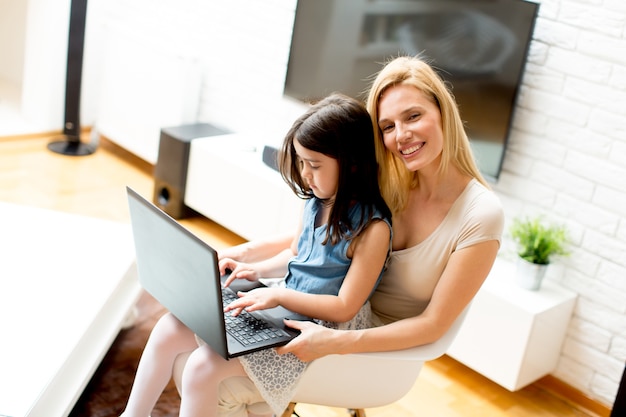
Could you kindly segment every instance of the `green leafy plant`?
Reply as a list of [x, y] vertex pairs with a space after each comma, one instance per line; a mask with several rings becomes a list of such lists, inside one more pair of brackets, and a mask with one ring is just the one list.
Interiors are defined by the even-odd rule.
[[536, 264], [546, 265], [550, 263], [550, 256], [557, 255], [567, 256], [569, 253], [567, 246], [569, 239], [565, 226], [549, 225], [545, 225], [539, 217], [522, 219], [518, 218], [514, 219], [510, 228], [511, 235], [518, 247], [518, 255], [527, 261]]

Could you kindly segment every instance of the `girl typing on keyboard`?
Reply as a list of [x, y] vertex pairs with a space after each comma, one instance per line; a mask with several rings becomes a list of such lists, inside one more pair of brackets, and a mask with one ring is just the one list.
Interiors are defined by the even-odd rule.
[[[250, 311], [270, 308], [280, 305], [292, 311], [315, 319], [319, 324], [336, 329], [357, 329], [369, 327], [371, 322], [369, 299], [380, 279], [391, 249], [391, 214], [379, 191], [372, 121], [364, 106], [356, 100], [339, 94], [332, 94], [311, 107], [295, 122], [285, 137], [279, 162], [281, 175], [294, 192], [305, 201], [301, 222], [290, 247], [273, 256], [255, 263], [244, 263], [225, 258], [220, 261], [220, 271], [233, 270], [225, 285], [236, 279], [257, 280], [261, 278], [285, 276], [280, 285], [238, 293], [239, 297], [225, 308], [226, 314], [239, 315], [243, 310]], [[166, 314], [157, 323], [145, 348], [127, 406], [122, 416], [148, 416], [171, 377], [173, 365], [178, 355], [191, 352], [183, 374], [180, 416], [236, 415], [237, 411], [217, 402], [221, 380], [237, 375], [255, 385], [253, 392], [260, 394], [259, 402], [267, 402], [275, 414], [280, 415], [289, 402], [306, 364], [292, 354], [278, 355], [272, 348], [227, 361], [198, 341], [194, 334], [171, 314]], [[202, 394], [193, 391], [196, 386], [203, 386]]]

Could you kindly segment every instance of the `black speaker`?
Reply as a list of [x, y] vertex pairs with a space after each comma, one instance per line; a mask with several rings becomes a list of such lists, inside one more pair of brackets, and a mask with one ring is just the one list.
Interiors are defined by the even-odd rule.
[[279, 172], [278, 158], [281, 151], [274, 147], [267, 145], [263, 147], [262, 159], [265, 164], [274, 170]]
[[184, 200], [191, 141], [198, 138], [222, 135], [228, 132], [209, 124], [191, 124], [161, 129], [159, 145], [158, 157], [154, 172], [154, 186], [153, 203], [175, 219], [179, 219], [189, 216], [193, 211], [184, 204]]
[[87, 10], [87, 0], [71, 0], [70, 12], [66, 74], [64, 125], [63, 131], [64, 139], [54, 141], [48, 144], [48, 149], [57, 153], [73, 156], [91, 155], [95, 150], [94, 144], [81, 143], [80, 136], [81, 127], [80, 118], [81, 92], [85, 31]]

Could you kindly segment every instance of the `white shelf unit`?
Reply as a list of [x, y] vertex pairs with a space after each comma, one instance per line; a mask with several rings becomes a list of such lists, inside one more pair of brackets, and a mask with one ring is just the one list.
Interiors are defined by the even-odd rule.
[[464, 324], [447, 354], [462, 363], [509, 390], [516, 391], [549, 374], [556, 368], [567, 329], [576, 302], [576, 294], [548, 281], [544, 281], [540, 291], [525, 290], [514, 283], [515, 264], [502, 259], [497, 259], [492, 271], [475, 298]]
[[191, 144], [184, 201], [187, 206], [243, 237], [250, 240], [260, 239], [287, 232], [294, 232], [300, 218], [302, 209], [302, 200], [297, 197], [283, 180], [278, 172], [266, 165], [262, 158], [262, 147], [257, 147], [252, 139], [243, 134], [230, 134], [226, 135], [194, 139]]

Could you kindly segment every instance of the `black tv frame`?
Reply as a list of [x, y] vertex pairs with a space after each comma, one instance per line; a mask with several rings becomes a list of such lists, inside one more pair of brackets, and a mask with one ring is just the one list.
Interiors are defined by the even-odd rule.
[[[497, 182], [500, 175], [511, 131], [517, 100], [539, 7], [537, 2], [525, 0], [298, 0], [296, 11], [284, 91], [284, 95], [303, 102], [313, 102], [336, 90], [365, 101], [371, 76], [381, 68], [383, 63], [394, 56], [419, 54], [432, 61], [433, 65], [450, 85], [459, 105], [481, 173], [491, 182]], [[426, 48], [411, 50], [402, 47], [391, 27], [413, 22], [416, 33], [428, 25], [433, 32], [444, 25], [432, 21], [437, 12], [447, 13], [458, 20], [463, 12], [478, 23], [466, 29], [466, 36], [460, 37], [458, 45], [440, 42], [435, 38], [429, 39], [432, 45], [446, 45], [448, 52], [439, 56]], [[488, 27], [502, 31], [502, 36], [491, 36], [494, 45], [503, 38], [506, 31], [514, 36], [515, 49], [508, 59], [497, 65], [476, 61], [473, 68], [454, 67], [448, 57], [472, 47], [468, 42], [472, 30], [485, 32]], [[466, 57], [473, 58], [478, 54], [468, 52]], [[475, 39], [481, 39], [482, 34], [474, 32]], [[427, 16], [420, 21], [415, 17]]]

